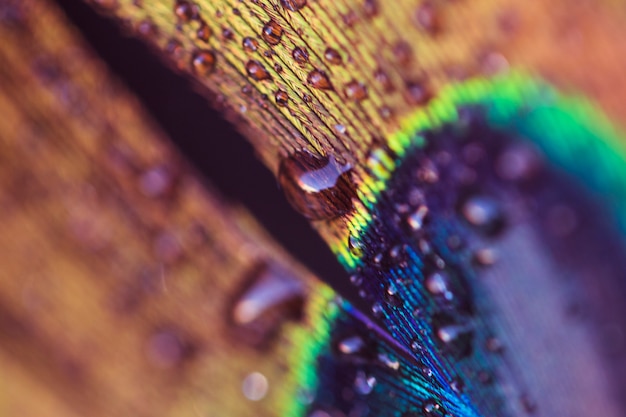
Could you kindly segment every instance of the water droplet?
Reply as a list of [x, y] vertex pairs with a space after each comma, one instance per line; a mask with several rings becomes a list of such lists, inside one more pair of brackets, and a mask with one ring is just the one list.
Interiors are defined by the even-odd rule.
[[381, 304], [379, 302], [375, 302], [372, 306], [372, 312], [374, 315], [374, 316], [378, 317], [382, 316], [383, 312], [383, 308]]
[[425, 401], [422, 406], [422, 410], [425, 416], [444, 416], [445, 412], [441, 406], [436, 400], [431, 398]]
[[230, 41], [234, 40], [235, 36], [233, 30], [229, 28], [223, 28], [222, 31], [222, 37], [224, 41]]
[[356, 286], [360, 286], [362, 284], [363, 280], [363, 279], [360, 275], [354, 274], [355, 275], [351, 275], [350, 278], [349, 277], [351, 283]]
[[370, 394], [373, 390], [377, 382], [375, 376], [368, 376], [365, 372], [361, 371], [357, 371], [356, 377], [354, 383], [355, 388], [357, 392], [362, 395], [366, 395]]
[[340, 352], [344, 354], [353, 354], [357, 353], [363, 349], [365, 345], [363, 339], [359, 336], [353, 336], [347, 338], [340, 341], [337, 347]]
[[416, 26], [419, 28], [432, 35], [438, 32], [441, 24], [439, 16], [436, 9], [434, 5], [431, 1], [426, 1], [419, 6], [416, 11], [414, 17]]
[[293, 51], [292, 52], [292, 56], [296, 62], [300, 64], [304, 64], [308, 63], [309, 57], [308, 52], [303, 48], [299, 47], [295, 47]]
[[337, 124], [333, 126], [333, 127], [335, 131], [338, 135], [345, 135], [347, 131], [347, 129], [345, 125], [341, 124]]
[[137, 30], [140, 35], [149, 39], [156, 37], [159, 34], [159, 30], [152, 20], [146, 19], [140, 22], [137, 27]]
[[187, 342], [184, 341], [181, 335], [178, 331], [171, 329], [156, 331], [149, 339], [146, 346], [146, 351], [149, 361], [155, 366], [162, 369], [170, 369], [180, 364], [185, 359], [191, 356], [194, 351], [193, 347]]
[[261, 36], [265, 41], [271, 45], [275, 45], [279, 44], [283, 35], [284, 31], [282, 27], [274, 20], [271, 20], [265, 24], [261, 32]]
[[539, 152], [528, 144], [515, 144], [507, 148], [498, 156], [495, 167], [497, 174], [503, 179], [511, 181], [526, 181], [535, 177], [540, 170], [542, 163]]
[[424, 81], [414, 81], [406, 83], [407, 100], [410, 104], [417, 105], [422, 105], [427, 103], [432, 98], [432, 94]]
[[242, 45], [245, 51], [249, 53], [252, 53], [258, 50], [259, 43], [255, 38], [249, 37], [245, 37], [242, 42]]
[[269, 73], [264, 67], [261, 63], [255, 60], [249, 60], [246, 64], [246, 70], [249, 76], [253, 79], [257, 81], [272, 79]]
[[407, 222], [410, 228], [414, 231], [421, 230], [424, 225], [425, 220], [427, 215], [429, 211], [427, 206], [421, 204], [417, 209], [417, 210], [407, 217]]
[[359, 102], [367, 98], [368, 94], [366, 86], [362, 83], [355, 80], [347, 83], [344, 89], [344, 93], [347, 99]]
[[307, 77], [307, 83], [313, 87], [318, 89], [327, 90], [332, 90], [333, 87], [326, 73], [317, 69], [315, 69], [309, 73]]
[[283, 72], [283, 68], [279, 63], [275, 63], [274, 65], [274, 69], [277, 73], [281, 73]]
[[364, 13], [367, 18], [371, 18], [377, 15], [379, 11], [379, 9], [378, 0], [365, 0], [364, 2], [363, 9]]
[[347, 163], [342, 165], [332, 156], [321, 157], [305, 152], [299, 152], [281, 161], [278, 176], [279, 182], [292, 206], [307, 218], [315, 220], [332, 219], [348, 212], [352, 209], [352, 199], [355, 195], [355, 189], [350, 177], [351, 166]]
[[200, 40], [204, 42], [208, 42], [212, 34], [212, 32], [208, 25], [204, 22], [201, 22], [200, 26], [199, 27], [196, 32], [196, 37]]
[[473, 332], [471, 326], [467, 324], [458, 324], [449, 316], [442, 314], [438, 314], [433, 319], [433, 325], [436, 338], [441, 344], [447, 348], [448, 352], [457, 357], [464, 357], [470, 354], [472, 350], [472, 346]]
[[437, 271], [428, 275], [425, 280], [425, 286], [428, 292], [434, 295], [444, 297], [447, 301], [451, 301], [453, 298], [453, 294], [450, 289], [450, 279], [445, 271]]
[[493, 234], [499, 232], [504, 224], [504, 218], [500, 206], [496, 200], [487, 196], [475, 195], [466, 200], [462, 207], [462, 215], [470, 224], [479, 228], [489, 234]]
[[290, 11], [298, 11], [305, 7], [307, 3], [307, 0], [281, 0], [281, 5], [286, 9]]
[[249, 283], [237, 298], [231, 310], [231, 318], [236, 327], [237, 332], [245, 340], [251, 344], [258, 345], [268, 342], [276, 333], [284, 321], [299, 318], [303, 307], [305, 293], [305, 289], [301, 281], [290, 272], [278, 265], [272, 263], [261, 265], [255, 268], [247, 279]]
[[394, 90], [393, 84], [387, 73], [383, 70], [379, 68], [375, 71], [374, 76], [378, 83], [382, 86], [384, 91], [386, 92], [390, 92]]
[[417, 340], [415, 340], [411, 342], [410, 347], [412, 351], [416, 353], [421, 352], [422, 352], [424, 348], [423, 347], [421, 343]]
[[177, 0], [174, 7], [174, 12], [181, 23], [187, 23], [198, 18], [199, 12], [198, 6], [194, 4], [189, 1], [183, 0]]
[[486, 349], [490, 352], [497, 353], [502, 353], [504, 349], [504, 347], [499, 339], [495, 337], [490, 337], [486, 339], [485, 345]]
[[537, 409], [537, 405], [527, 394], [523, 394], [520, 399], [520, 402], [524, 411], [528, 414], [532, 414], [536, 413]]
[[142, 192], [145, 196], [152, 198], [156, 198], [164, 196], [172, 191], [174, 184], [174, 175], [170, 167], [161, 164], [148, 169], [141, 177], [139, 181], [139, 185]]
[[378, 356], [378, 360], [384, 365], [390, 368], [390, 369], [397, 370], [399, 369], [400, 365], [399, 361], [395, 358], [388, 355], [384, 353], [380, 353]]
[[489, 248], [485, 248], [476, 251], [473, 256], [473, 260], [477, 265], [484, 266], [490, 266], [494, 264], [497, 260], [497, 254], [496, 250]]
[[392, 49], [394, 55], [399, 64], [404, 65], [409, 64], [412, 58], [412, 51], [411, 47], [409, 43], [401, 40], [394, 45]]
[[288, 104], [289, 98], [288, 93], [282, 90], [278, 90], [275, 94], [275, 99], [276, 103], [280, 106], [285, 106]]
[[269, 389], [269, 383], [266, 377], [262, 374], [258, 372], [252, 372], [245, 377], [242, 383], [242, 391], [244, 395], [248, 400], [255, 401], [259, 401], [266, 397]]
[[459, 393], [463, 392], [464, 388], [464, 384], [463, 381], [459, 378], [455, 378], [451, 381], [450, 386], [451, 388], [454, 392]]
[[338, 51], [332, 48], [327, 48], [324, 53], [324, 56], [327, 61], [332, 64], [337, 65], [341, 64], [342, 62], [342, 58]]
[[192, 68], [195, 74], [199, 76], [205, 76], [209, 75], [213, 71], [215, 67], [216, 59], [215, 55], [212, 51], [204, 50], [200, 50], [193, 53], [192, 58]]

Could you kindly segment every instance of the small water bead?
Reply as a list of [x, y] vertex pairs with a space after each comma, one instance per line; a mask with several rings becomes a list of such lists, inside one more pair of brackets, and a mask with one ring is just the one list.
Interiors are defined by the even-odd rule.
[[490, 352], [497, 353], [501, 353], [504, 351], [504, 347], [502, 343], [498, 338], [494, 337], [488, 337], [485, 343], [485, 348]]
[[225, 41], [230, 41], [234, 40], [235, 36], [235, 35], [232, 29], [228, 28], [222, 28], [222, 39]]
[[284, 321], [298, 318], [304, 305], [305, 289], [301, 281], [290, 272], [279, 265], [271, 263], [258, 266], [250, 273], [250, 277], [245, 280], [248, 284], [235, 301], [230, 312], [231, 319], [242, 338], [254, 345], [262, 344], [275, 335], [277, 331]]
[[495, 168], [497, 174], [503, 179], [511, 181], [526, 181], [535, 178], [539, 172], [543, 164], [539, 151], [534, 148], [529, 144], [524, 143], [520, 143], [507, 147], [497, 158]]
[[447, 348], [450, 353], [457, 357], [464, 357], [470, 354], [472, 350], [473, 331], [472, 327], [466, 324], [460, 324], [456, 323], [449, 317], [440, 315], [435, 317], [433, 320], [433, 325], [436, 339], [444, 346]]
[[284, 8], [290, 11], [298, 11], [305, 7], [307, 4], [307, 0], [281, 0], [280, 2], [283, 7]]
[[196, 32], [196, 38], [204, 42], [208, 42], [211, 36], [212, 36], [212, 32], [208, 25], [204, 22], [201, 22], [200, 26], [199, 27]]
[[342, 58], [339, 52], [336, 50], [332, 48], [327, 48], [324, 53], [324, 56], [327, 61], [332, 64], [337, 65], [341, 64], [342, 62]]
[[378, 317], [382, 316], [383, 312], [383, 308], [381, 303], [377, 302], [375, 302], [372, 306], [372, 312], [374, 315], [374, 316]]
[[442, 296], [449, 301], [453, 299], [453, 295], [450, 286], [450, 279], [445, 271], [437, 271], [428, 275], [425, 280], [425, 286], [428, 292], [434, 295]]
[[464, 389], [464, 385], [463, 381], [459, 378], [455, 378], [451, 381], [450, 385], [451, 389], [455, 392], [458, 393], [462, 393]]
[[496, 233], [500, 230], [504, 223], [504, 218], [499, 204], [491, 197], [479, 195], [475, 195], [466, 200], [462, 207], [461, 211], [463, 216], [470, 224], [479, 228], [490, 234]]
[[388, 355], [384, 353], [380, 353], [378, 356], [378, 360], [384, 365], [391, 369], [395, 370], [399, 370], [400, 365], [399, 361], [395, 358]]
[[189, 343], [185, 341], [180, 333], [174, 329], [165, 329], [155, 332], [149, 339], [146, 346], [146, 352], [148, 359], [152, 365], [162, 369], [170, 369], [181, 364], [183, 360], [189, 357], [193, 354], [194, 348]]
[[417, 8], [414, 17], [416, 26], [419, 28], [432, 35], [438, 32], [441, 28], [441, 24], [440, 17], [434, 5], [431, 1], [426, 1]]
[[407, 100], [410, 104], [417, 105], [423, 105], [430, 101], [432, 94], [429, 88], [424, 81], [417, 80], [419, 81], [413, 81], [406, 83], [406, 93]]
[[375, 71], [374, 76], [374, 77], [378, 83], [382, 86], [384, 91], [387, 92], [392, 92], [394, 89], [393, 83], [387, 73], [383, 70], [379, 68]]
[[246, 64], [246, 71], [251, 78], [257, 81], [267, 80], [271, 79], [270, 74], [259, 61], [253, 60], [249, 60]]
[[359, 336], [353, 336], [348, 338], [341, 340], [337, 346], [338, 349], [341, 353], [349, 355], [350, 354], [354, 354], [360, 352], [364, 348], [365, 344], [364, 340]]
[[302, 65], [308, 63], [309, 57], [308, 52], [303, 48], [299, 47], [295, 47], [293, 51], [292, 52], [292, 56], [296, 62]]
[[258, 40], [254, 38], [250, 37], [245, 37], [242, 41], [242, 45], [245, 51], [249, 53], [252, 53], [257, 51], [259, 44]]
[[261, 37], [268, 43], [271, 45], [278, 45], [280, 42], [284, 32], [283, 28], [274, 20], [269, 20], [264, 26], [261, 33]]
[[429, 211], [428, 207], [425, 205], [420, 205], [417, 210], [407, 217], [407, 222], [410, 228], [414, 231], [421, 230], [424, 225], [424, 223]]
[[358, 102], [362, 101], [368, 97], [367, 87], [361, 82], [353, 80], [347, 84], [344, 89], [344, 93], [347, 99]]
[[307, 83], [313, 87], [317, 89], [326, 90], [332, 90], [333, 88], [329, 78], [326, 73], [317, 69], [315, 69], [309, 73], [307, 77]]
[[200, 50], [193, 53], [191, 62], [193, 71], [196, 75], [201, 76], [206, 76], [210, 74], [214, 70], [216, 61], [216, 56], [212, 51], [204, 50]]
[[364, 3], [363, 7], [363, 11], [366, 17], [368, 18], [372, 18], [376, 16], [379, 12], [379, 9], [378, 0], [365, 0]]
[[412, 49], [409, 43], [405, 41], [401, 40], [396, 43], [392, 48], [392, 52], [399, 64], [405, 66], [409, 64], [412, 58], [412, 53], [413, 55]]
[[327, 157], [316, 156], [307, 152], [298, 152], [290, 157], [283, 159], [279, 168], [278, 177], [281, 186], [292, 206], [307, 218], [314, 220], [332, 219], [340, 216], [352, 210], [352, 200], [356, 195], [356, 191], [350, 176], [351, 164], [340, 164], [332, 155]]
[[274, 69], [277, 73], [281, 73], [283, 72], [283, 68], [279, 63], [275, 63], [274, 65]]
[[415, 340], [411, 342], [410, 347], [413, 352], [417, 353], [425, 351], [423, 345], [418, 341], [420, 340]]
[[269, 383], [266, 377], [262, 374], [258, 372], [254, 372], [247, 375], [244, 379], [242, 383], [242, 391], [244, 395], [248, 400], [253, 401], [259, 401], [266, 397], [269, 389]]
[[278, 90], [275, 94], [275, 100], [278, 106], [287, 106], [289, 99], [288, 93], [282, 90]]
[[363, 280], [362, 276], [361, 275], [353, 274], [355, 275], [351, 275], [349, 279], [352, 284], [356, 286], [360, 286], [362, 284]]
[[199, 14], [199, 9], [197, 5], [189, 1], [185, 0], [177, 0], [174, 7], [174, 12], [181, 23], [187, 23], [198, 18]]
[[149, 39], [153, 38], [159, 35], [159, 30], [152, 20], [146, 19], [140, 22], [137, 26], [137, 30], [140, 35]]
[[377, 382], [375, 376], [368, 376], [365, 372], [361, 371], [357, 371], [354, 383], [355, 389], [359, 394], [364, 395], [369, 395], [373, 390]]
[[422, 409], [424, 416], [442, 416], [442, 417], [446, 414], [441, 406], [436, 400], [431, 398], [425, 401], [422, 406]]
[[473, 256], [473, 260], [476, 265], [481, 266], [490, 266], [494, 264], [497, 260], [497, 250], [490, 248], [485, 248], [476, 251]]
[[335, 124], [333, 127], [333, 128], [338, 135], [345, 135], [347, 131], [347, 129], [345, 125], [341, 124]]

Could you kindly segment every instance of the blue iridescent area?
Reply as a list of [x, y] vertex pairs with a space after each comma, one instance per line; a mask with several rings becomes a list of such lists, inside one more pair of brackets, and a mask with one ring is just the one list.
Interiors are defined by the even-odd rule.
[[372, 221], [358, 238], [359, 261], [350, 273], [360, 295], [371, 307], [368, 320], [347, 305], [338, 317], [331, 337], [332, 343], [318, 359], [319, 386], [309, 414], [323, 416], [572, 416], [619, 416], [626, 415], [626, 246], [622, 227], [624, 214], [615, 210], [622, 205], [626, 184], [605, 160], [594, 158], [599, 149], [609, 146], [588, 125], [550, 105], [549, 97], [538, 103], [526, 102], [504, 117], [496, 120], [488, 102], [458, 105], [458, 121], [415, 133], [417, 146], [407, 148], [401, 158], [391, 153], [397, 167], [372, 209]]

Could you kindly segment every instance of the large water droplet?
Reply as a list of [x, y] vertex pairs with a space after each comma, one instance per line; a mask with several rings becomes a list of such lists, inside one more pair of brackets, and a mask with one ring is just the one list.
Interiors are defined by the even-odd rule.
[[352, 209], [352, 199], [355, 195], [355, 188], [351, 181], [349, 173], [351, 166], [347, 164], [340, 164], [332, 155], [328, 157], [321, 157], [305, 152], [299, 152], [281, 162], [278, 175], [279, 182], [292, 206], [306, 217], [313, 220], [332, 219], [348, 212]]
[[257, 81], [266, 80], [270, 79], [271, 77], [269, 73], [259, 61], [253, 60], [249, 60], [246, 64], [246, 70], [249, 76], [253, 79]]
[[400, 366], [399, 362], [396, 358], [384, 353], [380, 353], [378, 356], [378, 360], [384, 365], [394, 370], [398, 370]]
[[433, 325], [436, 339], [446, 348], [448, 352], [457, 357], [464, 357], [472, 353], [473, 329], [469, 324], [461, 324], [456, 322], [450, 317], [446, 315], [438, 315], [433, 318]]
[[341, 64], [342, 62], [342, 58], [339, 52], [335, 49], [331, 48], [327, 48], [324, 53], [324, 56], [327, 61], [332, 64], [337, 65]]
[[359, 336], [353, 336], [341, 340], [338, 344], [337, 347], [340, 352], [344, 354], [353, 354], [357, 353], [363, 349], [365, 345], [363, 339]]
[[332, 90], [333, 88], [329, 78], [325, 72], [315, 69], [308, 74], [307, 79], [307, 83], [313, 87], [318, 89], [325, 90]]
[[359, 102], [367, 98], [368, 94], [365, 84], [355, 80], [354, 80], [345, 85], [344, 93], [347, 99]]
[[296, 62], [302, 65], [308, 63], [309, 57], [308, 52], [303, 48], [299, 47], [295, 47], [293, 51], [292, 52], [292, 56]]
[[440, 296], [450, 302], [453, 298], [453, 294], [451, 288], [450, 278], [445, 271], [435, 271], [427, 276], [425, 280], [425, 286], [428, 292], [436, 296]]
[[261, 32], [261, 36], [265, 41], [271, 45], [275, 45], [279, 44], [283, 35], [284, 31], [282, 27], [274, 20], [271, 20], [265, 24]]
[[193, 72], [197, 75], [202, 76], [206, 76], [214, 71], [216, 59], [215, 54], [211, 51], [205, 50], [201, 50], [193, 53], [192, 58], [192, 66]]
[[292, 11], [296, 11], [300, 10], [306, 6], [307, 2], [307, 0], [281, 0], [281, 5], [286, 9]]
[[466, 200], [461, 209], [463, 217], [471, 224], [479, 228], [490, 235], [500, 231], [504, 224], [504, 218], [499, 204], [492, 198], [486, 196], [476, 195]]
[[245, 37], [242, 41], [242, 45], [245, 51], [249, 53], [252, 53], [258, 50], [259, 43], [255, 38], [249, 37]]
[[185, 0], [177, 0], [174, 7], [174, 12], [181, 23], [187, 23], [198, 18], [199, 12], [198, 6], [189, 1]]
[[361, 371], [357, 371], [356, 377], [354, 383], [355, 388], [357, 392], [362, 395], [366, 395], [370, 394], [373, 390], [377, 382], [375, 376], [368, 376], [365, 372]]
[[268, 342], [277, 332], [284, 321], [299, 318], [302, 312], [305, 293], [304, 285], [292, 274], [278, 265], [271, 264], [259, 266], [253, 270], [248, 279], [250, 283], [237, 298], [231, 310], [231, 318], [236, 327], [237, 333], [250, 344], [257, 345]]
[[445, 412], [441, 406], [436, 400], [431, 398], [431, 399], [426, 400], [422, 406], [422, 409], [424, 416], [432, 417], [439, 416], [444, 416]]
[[417, 208], [417, 210], [407, 217], [407, 222], [410, 228], [415, 231], [421, 230], [424, 225], [425, 220], [429, 210], [427, 206], [422, 205]]
[[275, 94], [275, 99], [276, 103], [280, 106], [285, 106], [288, 104], [289, 98], [288, 93], [282, 90], [278, 90]]
[[242, 392], [246, 398], [252, 401], [258, 401], [262, 400], [266, 396], [269, 389], [269, 383], [266, 377], [262, 374], [258, 372], [252, 372], [245, 377], [242, 383]]

